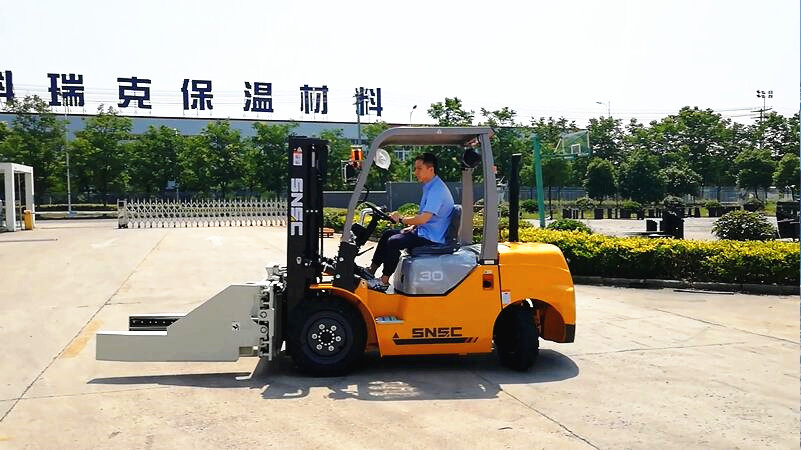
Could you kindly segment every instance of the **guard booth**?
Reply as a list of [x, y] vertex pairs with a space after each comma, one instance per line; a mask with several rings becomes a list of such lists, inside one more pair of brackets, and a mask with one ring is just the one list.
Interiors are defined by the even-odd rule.
[[[0, 217], [5, 223], [5, 229], [9, 231], [18, 231], [17, 222], [16, 199], [19, 194], [20, 200], [22, 204], [22, 192], [17, 193], [19, 189], [20, 185], [24, 185], [24, 189], [25, 209], [30, 211], [31, 215], [31, 225], [33, 226], [35, 218], [34, 195], [33, 168], [29, 166], [6, 162], [0, 162], [0, 174], [3, 177], [4, 195], [0, 202], [3, 206]], [[24, 178], [24, 183], [21, 183], [21, 177]]]

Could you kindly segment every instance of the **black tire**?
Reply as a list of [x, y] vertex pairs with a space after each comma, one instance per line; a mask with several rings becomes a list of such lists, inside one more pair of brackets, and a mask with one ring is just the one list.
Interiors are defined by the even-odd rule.
[[305, 300], [293, 311], [289, 320], [289, 328], [287, 338], [287, 347], [293, 360], [302, 371], [315, 376], [338, 376], [348, 372], [364, 351], [366, 340], [366, 328], [361, 315], [353, 305], [342, 299], [335, 298]]
[[539, 349], [538, 342], [539, 336], [537, 327], [531, 309], [528, 305], [513, 305], [504, 309], [496, 321], [493, 334], [496, 350], [501, 364], [514, 370], [521, 371], [526, 371], [534, 364], [537, 358]]

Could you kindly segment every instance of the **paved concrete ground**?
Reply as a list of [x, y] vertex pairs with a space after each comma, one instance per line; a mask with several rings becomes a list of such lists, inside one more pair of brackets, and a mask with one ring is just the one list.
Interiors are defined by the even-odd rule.
[[[539, 364], [527, 374], [500, 369], [492, 356], [379, 359], [369, 354], [354, 374], [342, 378], [316, 379], [299, 375], [286, 360], [249, 377], [257, 361], [248, 357], [236, 363], [123, 363], [94, 361], [94, 333], [99, 329], [125, 329], [128, 313], [187, 311], [231, 283], [259, 279], [267, 262], [283, 260], [285, 229], [235, 228], [117, 230], [114, 221], [40, 222], [37, 231], [0, 234], [0, 343], [0, 448], [250, 448], [256, 446], [304, 448], [486, 448], [782, 448], [797, 447], [799, 431], [799, 305], [798, 298], [577, 286], [578, 324], [575, 344], [543, 343]], [[328, 238], [329, 250], [335, 251], [336, 243]]]

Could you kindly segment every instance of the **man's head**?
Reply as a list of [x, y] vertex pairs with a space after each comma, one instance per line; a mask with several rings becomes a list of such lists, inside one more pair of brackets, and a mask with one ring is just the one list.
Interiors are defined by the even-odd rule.
[[435, 156], [432, 154], [427, 152], [421, 154], [416, 157], [414, 162], [415, 170], [415, 175], [419, 182], [425, 183], [431, 180], [436, 174], [437, 161]]

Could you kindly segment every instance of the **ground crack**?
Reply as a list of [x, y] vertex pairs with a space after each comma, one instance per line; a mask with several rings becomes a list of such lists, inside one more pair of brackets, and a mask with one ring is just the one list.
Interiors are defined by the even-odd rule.
[[584, 442], [593, 448], [600, 449], [600, 448], [585, 438], [573, 431], [563, 424], [539, 410], [524, 402], [509, 392], [503, 389], [500, 385], [489, 380], [485, 377], [475, 372], [472, 373], [488, 383], [497, 385], [500, 392], [502, 392], [523, 406], [533, 411], [549, 420], [557, 425], [572, 436]]

